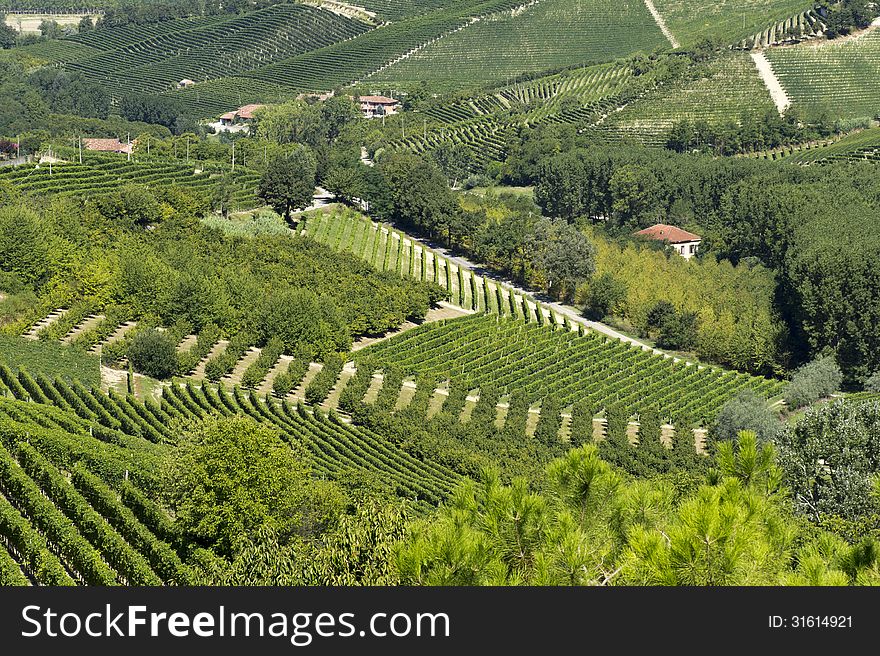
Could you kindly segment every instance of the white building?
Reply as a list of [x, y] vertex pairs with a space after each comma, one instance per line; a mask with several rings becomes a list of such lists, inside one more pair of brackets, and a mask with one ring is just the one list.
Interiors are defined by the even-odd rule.
[[671, 225], [663, 224], [656, 224], [648, 228], [638, 231], [633, 235], [648, 239], [665, 242], [672, 246], [676, 251], [680, 255], [686, 259], [693, 257], [698, 251], [701, 240], [700, 236]]

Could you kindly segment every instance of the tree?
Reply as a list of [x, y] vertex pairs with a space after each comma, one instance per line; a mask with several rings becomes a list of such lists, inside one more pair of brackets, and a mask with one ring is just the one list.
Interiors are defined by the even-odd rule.
[[295, 146], [288, 152], [271, 160], [260, 181], [258, 193], [277, 213], [283, 215], [286, 221], [290, 221], [292, 210], [309, 207], [314, 195], [316, 175], [316, 160], [311, 151], [305, 146]]
[[663, 444], [661, 440], [662, 434], [662, 424], [659, 412], [656, 407], [649, 407], [639, 413], [638, 447], [648, 452], [662, 453]]
[[784, 472], [786, 485], [791, 488], [795, 507], [814, 521], [818, 521], [824, 517], [839, 517], [849, 520], [869, 518], [878, 512], [878, 500], [874, 493], [880, 464], [880, 403], [873, 401], [855, 402], [840, 400], [807, 411], [797, 424], [786, 426], [775, 439], [779, 452], [779, 463]]
[[290, 102], [268, 106], [259, 110], [256, 120], [255, 134], [260, 139], [264, 139], [276, 144], [297, 144], [316, 147], [326, 142], [326, 127], [323, 122], [321, 107], [317, 105], [311, 105], [303, 100], [294, 100]]
[[842, 373], [833, 357], [827, 356], [818, 359], [801, 367], [795, 373], [786, 388], [784, 394], [785, 401], [790, 409], [800, 408], [830, 395], [839, 389], [843, 379]]
[[342, 94], [337, 94], [321, 103], [320, 107], [322, 122], [325, 131], [325, 137], [328, 143], [333, 143], [339, 138], [346, 126], [361, 120], [361, 112], [352, 97]]
[[17, 33], [14, 28], [8, 25], [5, 21], [5, 15], [0, 14], [0, 48], [4, 49], [8, 49], [12, 48], [16, 45]]
[[85, 16], [79, 21], [77, 30], [80, 34], [85, 33], [93, 31], [95, 27], [91, 16]]
[[606, 419], [606, 439], [616, 447], [629, 447], [628, 428], [629, 416], [626, 410], [618, 404], [607, 406], [605, 411]]
[[572, 446], [579, 446], [585, 444], [592, 443], [594, 434], [593, 420], [595, 415], [595, 410], [587, 401], [582, 401], [574, 404], [572, 408], [572, 418], [570, 428]]
[[565, 300], [572, 299], [578, 285], [589, 278], [595, 270], [596, 249], [586, 236], [574, 226], [561, 219], [539, 219], [528, 242], [531, 263], [545, 276], [547, 292]]
[[625, 282], [616, 278], [613, 274], [606, 272], [596, 277], [590, 282], [588, 295], [584, 309], [585, 315], [598, 320], [617, 313], [621, 305], [626, 300], [628, 290]]
[[134, 335], [128, 348], [128, 357], [135, 370], [148, 376], [159, 379], [167, 379], [176, 373], [178, 366], [176, 347], [176, 343], [164, 333], [154, 329], [141, 331]]
[[336, 525], [341, 509], [342, 498], [334, 485], [312, 480], [305, 451], [282, 440], [278, 432], [243, 416], [207, 419], [188, 428], [175, 446], [169, 450], [165, 471], [168, 499], [175, 512], [177, 526], [188, 540], [229, 558], [242, 549], [242, 540], [265, 529], [273, 532], [280, 544], [288, 544], [296, 538], [306, 539], [321, 535]]
[[253, 310], [253, 328], [262, 341], [267, 341], [273, 337], [279, 337], [284, 343], [284, 350], [289, 353], [295, 353], [302, 348], [307, 347], [317, 354], [326, 354], [348, 350], [351, 339], [347, 327], [335, 305], [326, 299], [319, 299], [315, 293], [307, 289], [287, 289], [262, 298]]
[[770, 409], [766, 401], [751, 390], [744, 390], [725, 403], [719, 411], [711, 430], [713, 440], [734, 441], [741, 431], [749, 431], [755, 434], [762, 442], [770, 440], [781, 428], [779, 416]]
[[337, 166], [330, 169], [322, 182], [322, 186], [340, 200], [349, 204], [353, 203], [355, 199], [363, 199], [366, 194], [367, 187], [362, 166]]
[[[377, 168], [382, 176], [382, 183], [387, 190], [389, 206], [385, 208], [388, 213], [383, 218], [411, 226], [433, 237], [444, 234], [449, 238], [448, 230], [451, 218], [460, 211], [458, 201], [448, 186], [445, 177], [436, 164], [412, 154], [399, 152], [383, 157]], [[381, 211], [383, 207], [369, 198], [372, 207]]]
[[99, 211], [107, 218], [121, 223], [130, 227], [143, 227], [160, 221], [163, 217], [162, 208], [155, 196], [145, 185], [128, 184], [113, 193], [100, 197], [96, 201]]
[[647, 313], [646, 324], [649, 334], [654, 333], [657, 345], [661, 348], [680, 350], [686, 350], [692, 348], [696, 342], [697, 336], [697, 315], [691, 312], [678, 312], [672, 304], [667, 301], [660, 301]]
[[876, 392], [880, 393], [880, 371], [876, 371], [867, 379], [864, 386], [864, 390], [868, 392]]
[[451, 187], [454, 188], [467, 176], [469, 165], [472, 159], [472, 154], [469, 146], [464, 143], [451, 144], [447, 142], [443, 142], [433, 153], [434, 159], [439, 167], [446, 175]]
[[616, 170], [610, 180], [610, 189], [614, 199], [612, 207], [613, 218], [616, 224], [631, 229], [635, 229], [647, 227], [657, 222], [660, 217], [659, 210], [662, 205], [660, 197], [660, 188], [658, 179], [650, 169], [636, 165], [623, 165]]
[[11, 206], [0, 208], [0, 268], [5, 272], [12, 272], [28, 283], [39, 283], [46, 280], [50, 273], [50, 255], [49, 242], [45, 227], [36, 213], [29, 209], [22, 207]]

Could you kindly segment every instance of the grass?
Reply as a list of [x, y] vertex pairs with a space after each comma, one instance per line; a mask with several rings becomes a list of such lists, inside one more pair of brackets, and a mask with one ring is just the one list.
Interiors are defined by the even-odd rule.
[[87, 387], [98, 387], [101, 381], [99, 360], [97, 356], [89, 354], [76, 347], [66, 346], [54, 341], [34, 341], [16, 337], [0, 336], [0, 362], [4, 362], [14, 371], [24, 370], [33, 375], [42, 374], [50, 379], [60, 378], [71, 381], [78, 380]]
[[534, 186], [518, 186], [498, 185], [500, 186], [480, 187], [471, 188], [468, 192], [483, 196], [490, 194], [498, 196], [505, 194], [520, 197], [534, 198]]

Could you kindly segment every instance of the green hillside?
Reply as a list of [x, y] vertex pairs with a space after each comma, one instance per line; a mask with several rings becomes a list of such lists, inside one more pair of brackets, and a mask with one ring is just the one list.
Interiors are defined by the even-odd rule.
[[743, 112], [759, 112], [776, 111], [770, 96], [763, 83], [750, 56], [744, 53], [730, 53], [699, 66], [692, 76], [663, 85], [630, 104], [621, 111], [609, 117], [607, 125], [656, 145], [676, 120], [703, 120], [715, 123], [730, 121], [738, 122]]
[[472, 24], [431, 44], [373, 77], [376, 81], [412, 82], [422, 80], [445, 86], [459, 86], [477, 83], [502, 82], [509, 77], [622, 57], [638, 51], [646, 52], [669, 45], [642, 2], [635, 0], [543, 0], [526, 4], [520, 10], [499, 12]]
[[732, 44], [737, 43], [779, 22], [812, 8], [815, 3], [808, 0], [654, 0], [654, 4], [675, 37], [684, 46], [691, 45], [703, 39], [709, 38]]
[[876, 84], [880, 74], [880, 33], [872, 31], [851, 40], [768, 50], [767, 56], [782, 84], [795, 106], [811, 114], [827, 113], [831, 116], [841, 118], [874, 117], [880, 113], [880, 87]]
[[[79, 47], [61, 49], [48, 44], [43, 45], [47, 59], [59, 61], [118, 95], [134, 90], [144, 92], [161, 92], [171, 88], [182, 79], [201, 81], [237, 74], [354, 36], [369, 29], [365, 23], [340, 16], [331, 12], [300, 4], [278, 4], [266, 8], [231, 17], [221, 16], [193, 19], [181, 19], [146, 25], [130, 25], [92, 31], [70, 38]], [[41, 50], [38, 46], [30, 52], [38, 56]]]

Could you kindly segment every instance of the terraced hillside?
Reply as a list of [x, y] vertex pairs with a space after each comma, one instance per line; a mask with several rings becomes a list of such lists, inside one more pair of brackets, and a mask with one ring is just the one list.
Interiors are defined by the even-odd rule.
[[677, 81], [654, 90], [630, 104], [621, 111], [610, 116], [605, 126], [614, 128], [650, 144], [658, 145], [674, 122], [684, 119], [695, 120], [705, 120], [711, 123], [738, 122], [743, 112], [762, 112], [775, 111], [775, 106], [767, 89], [764, 85], [752, 60], [747, 53], [728, 53], [701, 66], [701, 76], [695, 79]]
[[425, 130], [412, 132], [388, 144], [394, 148], [404, 148], [416, 153], [430, 152], [443, 143], [467, 144], [475, 162], [484, 164], [490, 160], [502, 161], [506, 156], [506, 142], [511, 131], [521, 124], [537, 125], [546, 123], [592, 125], [616, 109], [620, 102], [620, 95], [651, 84], [650, 76], [635, 78], [629, 65], [616, 62], [585, 67], [502, 86], [471, 98], [450, 103], [438, 103], [425, 111], [428, 121]]
[[795, 106], [810, 114], [826, 113], [835, 118], [876, 117], [880, 111], [880, 87], [876, 84], [880, 73], [880, 31], [874, 29], [856, 38], [840, 42], [829, 42], [771, 49], [766, 54], [776, 74]]
[[47, 45], [32, 50], [32, 54], [63, 63], [69, 68], [104, 86], [117, 98], [133, 90], [154, 93], [168, 90], [185, 77], [199, 82], [235, 75], [356, 36], [370, 29], [370, 25], [316, 7], [292, 3], [281, 3], [240, 15], [174, 20], [148, 25], [134, 25], [92, 31], [69, 38], [76, 46]]
[[707, 38], [718, 39], [725, 43], [736, 44], [769, 27], [812, 8], [815, 3], [808, 0], [653, 0], [653, 3], [678, 41], [685, 47]]
[[593, 408], [624, 407], [634, 415], [639, 408], [655, 405], [667, 416], [680, 420], [713, 417], [720, 407], [740, 390], [750, 388], [766, 399], [781, 393], [781, 382], [713, 368], [690, 365], [648, 352], [592, 331], [575, 332], [493, 315], [480, 314], [469, 317], [422, 326], [358, 352], [357, 359], [368, 359], [382, 366], [392, 367], [408, 375], [432, 375], [438, 378], [467, 379], [472, 387], [491, 386], [509, 393], [516, 391], [533, 403], [547, 396], [554, 396], [562, 406], [585, 401]]
[[502, 82], [511, 76], [604, 61], [639, 51], [647, 52], [668, 44], [643, 3], [638, 0], [534, 0], [513, 11], [501, 11], [471, 24], [457, 32], [432, 44], [374, 76], [377, 81], [410, 83], [426, 79], [436, 85], [453, 87], [478, 83]]

